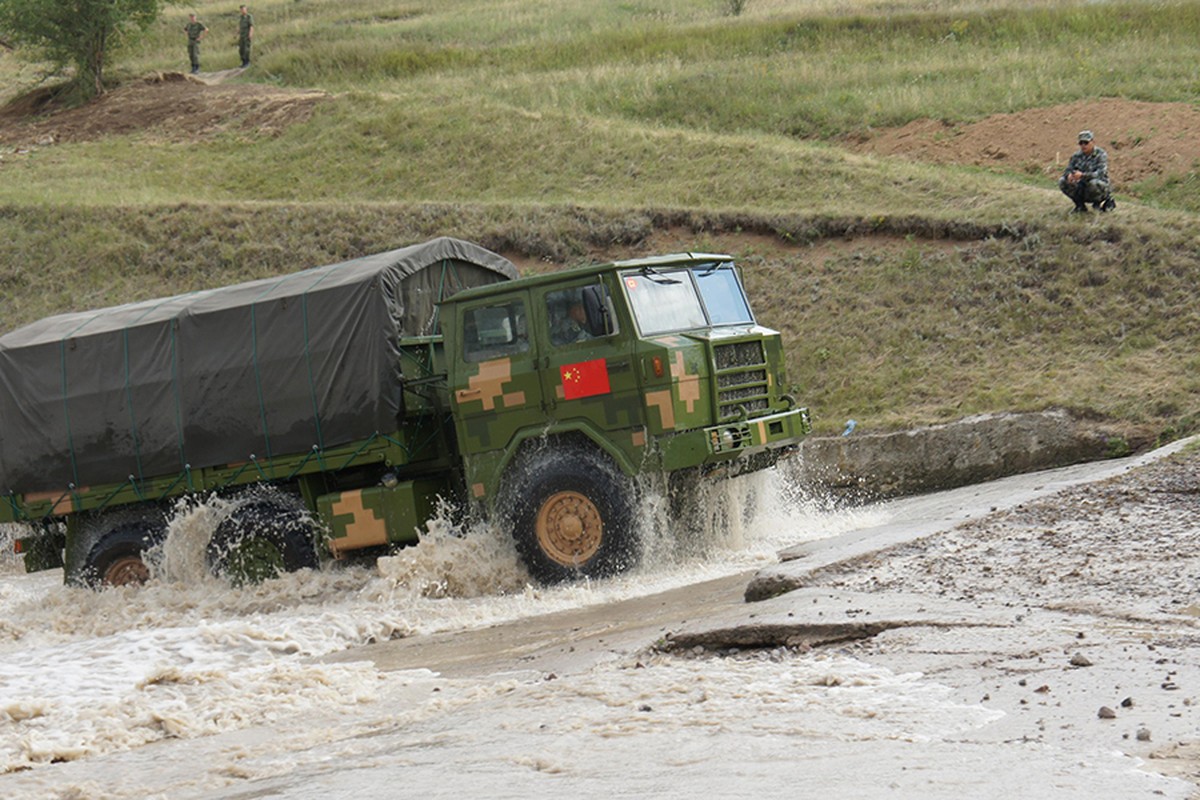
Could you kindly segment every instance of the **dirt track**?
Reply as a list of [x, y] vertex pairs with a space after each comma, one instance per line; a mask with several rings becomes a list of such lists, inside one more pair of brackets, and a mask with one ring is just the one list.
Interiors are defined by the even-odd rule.
[[308, 119], [317, 105], [331, 97], [324, 92], [287, 90], [253, 84], [225, 84], [223, 74], [212, 74], [195, 77], [178, 73], [162, 73], [126, 84], [82, 107], [46, 113], [36, 113], [44, 96], [35, 95], [0, 109], [0, 143], [18, 148], [97, 140], [107, 137], [142, 133], [176, 141], [191, 141], [229, 130], [246, 130], [276, 136], [291, 125]]

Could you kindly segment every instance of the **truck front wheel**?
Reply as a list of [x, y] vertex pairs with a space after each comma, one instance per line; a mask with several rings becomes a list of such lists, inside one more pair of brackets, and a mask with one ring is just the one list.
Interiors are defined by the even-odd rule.
[[550, 446], [533, 452], [514, 466], [514, 477], [505, 490], [507, 515], [517, 549], [533, 577], [543, 583], [552, 584], [581, 577], [596, 578], [611, 576], [631, 568], [639, 558], [639, 544], [634, 522], [632, 484], [610, 461], [596, 451], [580, 447], [556, 448]]

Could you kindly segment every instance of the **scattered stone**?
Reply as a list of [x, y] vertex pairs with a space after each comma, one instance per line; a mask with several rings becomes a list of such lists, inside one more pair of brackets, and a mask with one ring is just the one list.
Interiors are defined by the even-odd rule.
[[1120, 703], [1121, 707], [1126, 708], [1130, 708], [1134, 707], [1134, 701], [1132, 697], [1126, 697]]
[[1069, 663], [1073, 666], [1078, 667], [1089, 667], [1093, 665], [1093, 662], [1081, 653], [1077, 653], [1072, 656]]
[[646, 704], [642, 704], [644, 705], [639, 706], [638, 711], [645, 713], [652, 712], [653, 710], [651, 706]]
[[1043, 685], [1034, 690], [1036, 693], [1040, 693], [1045, 694], [1050, 692], [1050, 687], [1047, 685]]
[[1171, 691], [1176, 690], [1180, 687], [1172, 681], [1166, 681], [1161, 684], [1161, 688], [1165, 690]]
[[1146, 728], [1141, 728], [1137, 731], [1136, 738], [1139, 741], [1146, 742], [1151, 741], [1151, 732]]
[[1024, 677], [1018, 681], [1018, 685], [1023, 687], [1027, 685], [1027, 681]]
[[1108, 706], [1102, 706], [1098, 712], [1098, 717], [1101, 719], [1107, 719], [1111, 720], [1116, 718], [1116, 712]]

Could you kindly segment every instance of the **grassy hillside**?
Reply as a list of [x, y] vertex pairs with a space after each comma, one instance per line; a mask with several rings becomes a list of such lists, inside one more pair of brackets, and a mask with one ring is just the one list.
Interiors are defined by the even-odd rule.
[[[0, 118], [0, 212], [0, 329], [59, 310], [109, 304], [323, 263], [446, 233], [473, 239], [540, 269], [658, 249], [729, 249], [742, 259], [761, 319], [789, 335], [791, 375], [825, 431], [854, 416], [865, 427], [896, 427], [983, 412], [1063, 406], [1155, 433], [1192, 430], [1200, 412], [1200, 358], [1194, 352], [1200, 249], [1197, 167], [1140, 183], [1114, 216], [1068, 219], [1064, 200], [1043, 176], [857, 155], [848, 145], [876, 129], [930, 117], [952, 123], [1103, 95], [1158, 102], [1194, 102], [1200, 6], [1190, 2], [1071, 2], [868, 0], [752, 0], [737, 18], [721, 0], [635, 0], [613, 4], [570, 0], [271, 1], [251, 4], [257, 26], [255, 65], [230, 83], [330, 93], [301, 123], [272, 127], [221, 124], [186, 130], [166, 125], [40, 144], [12, 114]], [[127, 90], [138, 75], [185, 68], [182, 25], [189, 8], [177, 7], [117, 64]], [[192, 5], [211, 29], [202, 58], [205, 72], [236, 67], [236, 1]], [[0, 50], [0, 102], [33, 89], [37, 66]]]

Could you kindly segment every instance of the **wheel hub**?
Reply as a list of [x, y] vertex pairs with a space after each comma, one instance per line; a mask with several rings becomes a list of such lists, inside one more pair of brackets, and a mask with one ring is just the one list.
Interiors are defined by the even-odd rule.
[[137, 585], [146, 583], [150, 579], [149, 569], [142, 559], [134, 554], [116, 559], [105, 571], [102, 577], [103, 583], [114, 586]]
[[563, 566], [578, 567], [593, 558], [599, 550], [603, 539], [603, 521], [596, 505], [584, 495], [571, 491], [563, 491], [551, 495], [542, 506], [537, 517], [536, 532], [539, 545], [547, 556]]

